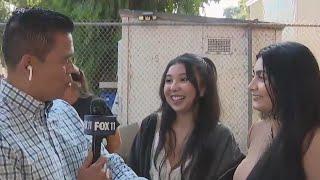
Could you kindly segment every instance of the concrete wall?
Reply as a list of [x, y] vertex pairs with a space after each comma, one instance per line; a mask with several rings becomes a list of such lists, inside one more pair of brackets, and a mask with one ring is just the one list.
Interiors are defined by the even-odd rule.
[[[320, 13], [319, 9], [320, 5], [320, 0], [310, 0], [306, 1], [302, 0], [258, 0], [250, 6], [250, 19], [259, 18], [259, 20], [266, 21], [281, 23], [298, 24], [320, 24]], [[282, 41], [294, 41], [302, 43], [311, 49], [320, 64], [320, 52], [319, 50], [320, 46], [319, 42], [320, 42], [320, 27], [310, 27], [304, 26], [300, 27], [296, 26], [291, 26], [284, 28], [282, 36]], [[261, 13], [263, 14], [263, 18], [261, 18]]]
[[264, 13], [263, 4], [262, 0], [259, 0], [257, 1], [251, 5], [249, 7], [249, 16], [251, 20], [255, 19], [259, 19], [260, 20], [264, 19]]

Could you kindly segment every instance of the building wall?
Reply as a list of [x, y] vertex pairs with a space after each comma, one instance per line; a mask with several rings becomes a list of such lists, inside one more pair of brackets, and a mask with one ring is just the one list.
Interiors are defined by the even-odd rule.
[[306, 1], [302, 0], [258, 0], [249, 6], [250, 10], [250, 19], [257, 19], [265, 21], [283, 23], [287, 23], [310, 24], [320, 24], [320, 19], [318, 18], [320, 14], [319, 10], [320, 4], [320, 0], [310, 0]]
[[249, 7], [250, 19], [252, 20], [256, 19], [263, 20], [264, 18], [264, 11], [263, 4], [262, 0], [259, 0], [257, 1], [250, 6]]
[[295, 4], [297, 0], [258, 0], [253, 2], [253, 3], [249, 5], [250, 13], [250, 19], [258, 19], [262, 21], [274, 22], [283, 23], [292, 23], [294, 22], [294, 18], [296, 13]]
[[319, 9], [320, 5], [320, 1], [318, 0], [295, 0], [297, 1], [296, 6], [297, 12], [297, 16], [295, 22], [295, 23], [304, 24], [320, 24], [320, 17], [319, 19], [320, 13]]
[[264, 17], [263, 19], [264, 21], [282, 23], [293, 23], [297, 12], [295, 8], [296, 0], [262, 0], [263, 4], [264, 13]]
[[[320, 50], [319, 52], [320, 44], [320, 27], [297, 27], [295, 28], [296, 36], [292, 38], [294, 40], [302, 43], [309, 47], [317, 59], [318, 60], [318, 64], [320, 64]], [[320, 5], [320, 1], [318, 0], [310, 0], [306, 1], [298, 0], [297, 6], [297, 10], [298, 14], [296, 19], [296, 23], [303, 24], [320, 24], [320, 11], [319, 9]]]
[[[252, 16], [253, 18], [258, 14], [256, 11], [263, 13], [263, 18], [259, 20], [265, 21], [281, 23], [298, 24], [320, 24], [320, 13], [319, 9], [320, 5], [320, 0], [307, 0], [309, 1], [301, 0], [259, 0], [250, 6], [250, 17]], [[320, 46], [319, 42], [320, 42], [320, 27], [294, 26], [288, 26], [283, 30], [282, 37], [282, 41], [294, 41], [299, 42], [309, 47], [316, 57], [320, 64], [320, 52], [319, 50]]]

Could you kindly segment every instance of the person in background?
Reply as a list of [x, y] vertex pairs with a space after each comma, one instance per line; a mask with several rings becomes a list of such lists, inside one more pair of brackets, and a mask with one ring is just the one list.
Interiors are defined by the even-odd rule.
[[132, 146], [128, 164], [138, 175], [151, 179], [171, 179], [178, 180], [182, 179], [191, 180], [199, 179], [204, 180], [208, 179], [221, 180], [231, 180], [235, 169], [244, 157], [239, 148], [230, 130], [219, 122], [220, 118], [220, 106], [217, 87], [217, 76], [216, 69], [213, 63], [210, 59], [200, 57], [194, 54], [190, 54], [186, 53], [171, 60], [168, 64], [162, 76], [160, 86], [159, 92], [162, 104], [159, 111], [150, 115], [143, 120], [139, 131], [135, 138]]
[[[90, 114], [90, 107], [92, 99], [96, 98], [96, 96], [92, 93], [89, 90], [88, 84], [85, 76], [82, 70], [81, 70], [75, 65], [73, 65], [75, 70], [71, 75], [72, 79], [71, 86], [67, 88], [62, 99], [63, 99], [73, 106], [79, 115], [82, 120], [84, 120], [84, 115], [89, 114]], [[108, 152], [113, 153], [118, 151], [121, 145], [121, 138], [120, 133], [118, 127], [115, 134], [110, 136], [106, 137], [106, 144], [105, 146], [108, 151]], [[105, 115], [112, 115], [111, 109], [107, 106], [106, 105], [107, 108], [106, 110], [107, 114]]]
[[263, 120], [252, 125], [249, 137], [249, 144], [248, 155], [238, 167], [234, 176], [234, 180], [320, 180], [320, 174], [320, 110], [320, 76], [319, 67], [315, 58], [311, 51], [305, 46], [299, 43], [293, 42], [284, 42], [267, 46], [258, 53], [256, 63], [254, 67], [254, 75], [249, 87], [253, 97], [253, 108], [261, 112]]

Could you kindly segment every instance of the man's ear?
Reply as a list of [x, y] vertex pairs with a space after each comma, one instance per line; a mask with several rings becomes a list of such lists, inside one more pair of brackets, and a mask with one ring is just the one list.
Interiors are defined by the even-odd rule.
[[26, 54], [22, 56], [20, 61], [17, 65], [16, 70], [22, 72], [23, 72], [24, 76], [29, 80], [27, 81], [31, 81], [32, 79], [34, 68], [34, 66], [36, 62], [35, 57], [31, 55]]
[[22, 56], [20, 61], [17, 65], [20, 70], [24, 69], [25, 71], [29, 71], [28, 68], [29, 67], [31, 66], [32, 68], [35, 62], [34, 61], [35, 57], [27, 54], [26, 54]]

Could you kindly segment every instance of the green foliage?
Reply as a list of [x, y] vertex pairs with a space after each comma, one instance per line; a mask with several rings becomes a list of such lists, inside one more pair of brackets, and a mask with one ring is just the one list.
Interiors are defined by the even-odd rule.
[[8, 3], [4, 1], [0, 1], [0, 22], [4, 22], [9, 16], [10, 11], [9, 10], [9, 3]]
[[161, 0], [163, 1], [155, 0], [132, 0], [129, 5], [130, 9], [148, 10], [151, 11], [163, 12], [180, 14], [191, 15], [199, 15], [199, 9], [201, 6], [202, 8], [204, 3], [208, 3], [212, 1], [217, 2], [221, 1], [219, 0]]
[[[99, 93], [98, 83], [102, 81], [116, 81], [117, 63], [117, 44], [121, 37], [121, 28], [114, 26], [99, 26], [77, 25], [73, 34], [74, 39], [76, 64], [84, 71], [89, 83], [90, 88], [97, 94]], [[128, 8], [128, 0], [68, 0], [70, 1], [62, 0], [49, 0], [47, 1], [43, 1], [37, 5], [43, 7], [68, 15], [76, 22], [110, 21], [119, 21], [118, 9], [123, 8]]]
[[237, 7], [231, 7], [227, 8], [224, 10], [224, 14], [223, 15], [227, 18], [244, 19], [248, 19], [249, 17], [249, 12], [248, 8], [245, 3], [246, 3], [246, 0], [240, 0]]
[[49, 0], [45, 1], [42, 1], [39, 6], [48, 8], [60, 12], [69, 16], [75, 21], [95, 21], [100, 20], [98, 21], [105, 20], [103, 21], [119, 20], [118, 10], [122, 8], [128, 8], [128, 0], [67, 0]]
[[[9, 3], [0, 0], [0, 23], [6, 21], [8, 18], [10, 14], [10, 10]], [[0, 38], [0, 61], [1, 65], [3, 65], [3, 61], [2, 59], [3, 57], [1, 49], [2, 49], [2, 37], [1, 35], [3, 34], [4, 26], [0, 26], [0, 35], [1, 33]]]
[[224, 12], [223, 15], [227, 18], [236, 18], [237, 14], [240, 14], [240, 7], [229, 7], [225, 9], [224, 8]]

